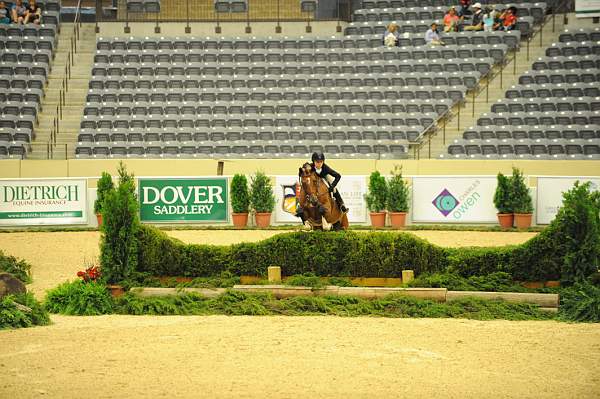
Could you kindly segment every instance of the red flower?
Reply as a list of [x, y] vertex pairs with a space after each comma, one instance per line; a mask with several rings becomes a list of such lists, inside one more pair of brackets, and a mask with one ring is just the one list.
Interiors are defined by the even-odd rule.
[[98, 267], [96, 266], [92, 266], [83, 271], [78, 271], [77, 276], [81, 278], [86, 282], [91, 281], [95, 281], [100, 277], [101, 273]]

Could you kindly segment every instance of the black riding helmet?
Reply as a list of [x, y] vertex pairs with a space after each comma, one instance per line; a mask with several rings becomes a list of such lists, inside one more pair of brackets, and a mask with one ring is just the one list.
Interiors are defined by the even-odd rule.
[[325, 157], [323, 153], [321, 152], [314, 152], [311, 158], [312, 162], [321, 161], [325, 161]]

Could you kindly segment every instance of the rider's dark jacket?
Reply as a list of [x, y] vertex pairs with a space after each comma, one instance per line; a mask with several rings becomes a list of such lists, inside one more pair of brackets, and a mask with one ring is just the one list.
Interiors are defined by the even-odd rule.
[[[341, 178], [341, 175], [337, 172], [328, 166], [327, 164], [323, 163], [320, 174], [318, 173], [314, 163], [310, 163], [311, 167], [314, 172], [321, 178], [325, 179], [330, 185], [330, 189], [333, 189], [337, 185]], [[333, 181], [329, 183], [329, 179], [327, 179], [327, 176], [331, 176], [333, 179]], [[300, 178], [300, 173], [299, 176]]]

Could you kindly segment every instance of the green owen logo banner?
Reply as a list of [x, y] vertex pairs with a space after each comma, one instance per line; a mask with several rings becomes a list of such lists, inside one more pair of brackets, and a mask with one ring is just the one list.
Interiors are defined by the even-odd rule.
[[140, 217], [143, 222], [163, 223], [182, 222], [228, 222], [228, 187], [226, 178], [161, 178], [151, 179], [139, 178]]
[[83, 179], [28, 179], [24, 180], [18, 179], [0, 180], [0, 225], [12, 226], [17, 225], [54, 225], [83, 224], [87, 223], [86, 205], [87, 201], [87, 182]]

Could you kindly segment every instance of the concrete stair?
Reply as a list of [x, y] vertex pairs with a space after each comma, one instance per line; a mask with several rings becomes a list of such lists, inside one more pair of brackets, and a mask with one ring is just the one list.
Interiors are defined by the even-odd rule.
[[[67, 78], [68, 90], [65, 94], [65, 104], [62, 109], [62, 118], [59, 118], [59, 132], [56, 137], [56, 145], [51, 148], [52, 152], [51, 156], [55, 159], [62, 159], [73, 156], [80, 122], [83, 112], [95, 52], [96, 38], [94, 24], [81, 24], [77, 46], [77, 51], [74, 55], [70, 79], [66, 74], [66, 68], [68, 55], [71, 50], [71, 39], [73, 35], [73, 24], [62, 23], [56, 51], [42, 104], [43, 110], [39, 115], [38, 126], [36, 126], [36, 136], [29, 159], [48, 159], [48, 144], [51, 140], [51, 135], [59, 101], [59, 97], [64, 78]], [[68, 144], [68, 151], [65, 152], [65, 144]]]
[[[472, 94], [468, 93], [464, 104], [460, 111], [460, 119], [458, 115], [458, 108], [453, 109], [454, 117], [446, 123], [445, 136], [443, 132], [443, 123], [439, 124], [437, 133], [429, 140], [425, 139], [417, 150], [417, 157], [422, 159], [433, 158], [438, 158], [440, 154], [447, 154], [447, 148], [454, 139], [461, 138], [466, 128], [476, 125], [477, 120], [483, 113], [491, 112], [491, 106], [499, 99], [504, 98], [505, 90], [518, 83], [518, 77], [530, 68], [536, 59], [545, 55], [545, 49], [553, 43], [558, 41], [559, 34], [563, 31], [562, 18], [556, 18], [555, 32], [552, 32], [552, 19], [544, 26], [541, 43], [539, 34], [529, 43], [529, 57], [527, 57], [527, 41], [521, 40], [521, 50], [516, 53], [516, 66], [513, 53], [508, 55], [509, 60], [500, 76], [498, 67], [493, 68], [495, 76], [489, 82], [487, 100], [486, 99], [486, 89], [482, 90], [473, 100]], [[415, 149], [411, 147], [410, 155], [412, 159]], [[486, 80], [480, 83], [481, 87], [485, 88]]]

